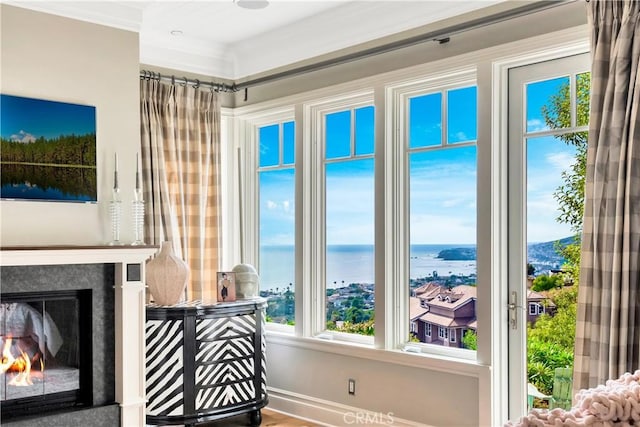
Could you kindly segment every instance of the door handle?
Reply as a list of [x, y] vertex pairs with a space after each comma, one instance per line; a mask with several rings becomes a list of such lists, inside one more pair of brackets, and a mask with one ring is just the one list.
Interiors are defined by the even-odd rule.
[[523, 307], [518, 305], [517, 304], [518, 300], [516, 291], [512, 291], [510, 294], [510, 300], [508, 305], [509, 315], [509, 323], [512, 329], [517, 329], [517, 309]]

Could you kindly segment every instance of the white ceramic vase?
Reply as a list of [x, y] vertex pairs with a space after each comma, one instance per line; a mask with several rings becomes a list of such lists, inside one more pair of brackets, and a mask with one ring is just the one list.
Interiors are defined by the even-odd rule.
[[175, 305], [183, 299], [185, 289], [187, 285], [189, 273], [189, 268], [186, 262], [174, 254], [172, 243], [167, 241], [162, 243], [160, 252], [152, 259], [147, 262], [146, 267], [146, 283], [155, 303], [161, 305], [166, 306]]

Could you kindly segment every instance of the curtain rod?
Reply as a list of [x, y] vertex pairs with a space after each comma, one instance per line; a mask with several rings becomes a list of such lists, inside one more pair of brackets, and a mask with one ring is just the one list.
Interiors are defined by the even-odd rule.
[[140, 74], [140, 79], [154, 79], [160, 81], [169, 81], [173, 84], [189, 84], [195, 87], [205, 87], [217, 92], [237, 92], [243, 89], [247, 98], [247, 89], [252, 86], [260, 85], [310, 72], [317, 71], [334, 66], [427, 42], [435, 41], [441, 44], [449, 42], [450, 36], [501, 22], [559, 6], [575, 2], [579, 0], [542, 0], [531, 3], [527, 3], [522, 6], [440, 29], [371, 48], [284, 71], [230, 84], [211, 82], [203, 82], [196, 79], [163, 75], [157, 72], [142, 70]]
[[237, 90], [245, 89], [251, 86], [259, 85], [310, 72], [319, 70], [365, 58], [431, 41], [435, 41], [442, 44], [448, 42], [451, 35], [460, 33], [494, 24], [540, 11], [575, 2], [579, 0], [543, 0], [532, 3], [528, 3], [523, 6], [491, 15], [422, 34], [349, 54], [307, 65], [249, 80], [234, 83], [233, 87]]
[[215, 92], [236, 92], [239, 90], [235, 84], [230, 84], [213, 82], [204, 82], [197, 79], [189, 79], [185, 77], [180, 77], [164, 75], [158, 72], [144, 70], [140, 70], [140, 79], [163, 81], [171, 82], [173, 84], [190, 85], [196, 88], [202, 87], [207, 88]]

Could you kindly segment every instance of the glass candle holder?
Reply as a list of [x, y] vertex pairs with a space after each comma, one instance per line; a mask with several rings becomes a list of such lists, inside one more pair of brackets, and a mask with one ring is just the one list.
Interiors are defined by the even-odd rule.
[[135, 239], [132, 245], [144, 245], [144, 202], [142, 198], [142, 190], [138, 188], [134, 192], [134, 198], [132, 202], [132, 209], [133, 223]]
[[119, 188], [114, 188], [112, 194], [112, 199], [110, 202], [109, 210], [111, 225], [111, 240], [109, 244], [113, 246], [117, 245], [121, 245], [120, 236], [121, 219], [122, 211], [122, 205], [120, 197], [120, 193]]

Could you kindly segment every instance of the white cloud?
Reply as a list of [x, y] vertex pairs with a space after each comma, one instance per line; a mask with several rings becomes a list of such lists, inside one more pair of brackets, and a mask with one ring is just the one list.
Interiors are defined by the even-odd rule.
[[292, 202], [288, 200], [280, 201], [275, 201], [270, 199], [265, 202], [267, 210], [272, 212], [273, 215], [280, 215], [284, 214], [284, 216], [288, 216], [292, 213]]
[[540, 119], [535, 118], [537, 119], [532, 119], [527, 121], [527, 130], [530, 132], [535, 132], [539, 131], [548, 130], [549, 129], [547, 125]]
[[14, 142], [28, 143], [32, 143], [35, 142], [36, 138], [34, 135], [24, 131], [25, 130], [20, 130], [18, 134], [12, 134], [9, 139]]
[[455, 133], [455, 141], [465, 141], [469, 140], [465, 132], [460, 131], [460, 132]]
[[546, 157], [546, 161], [559, 171], [563, 171], [568, 169], [571, 164], [575, 159], [575, 155], [573, 155], [567, 152], [560, 152], [556, 153], [549, 153]]

